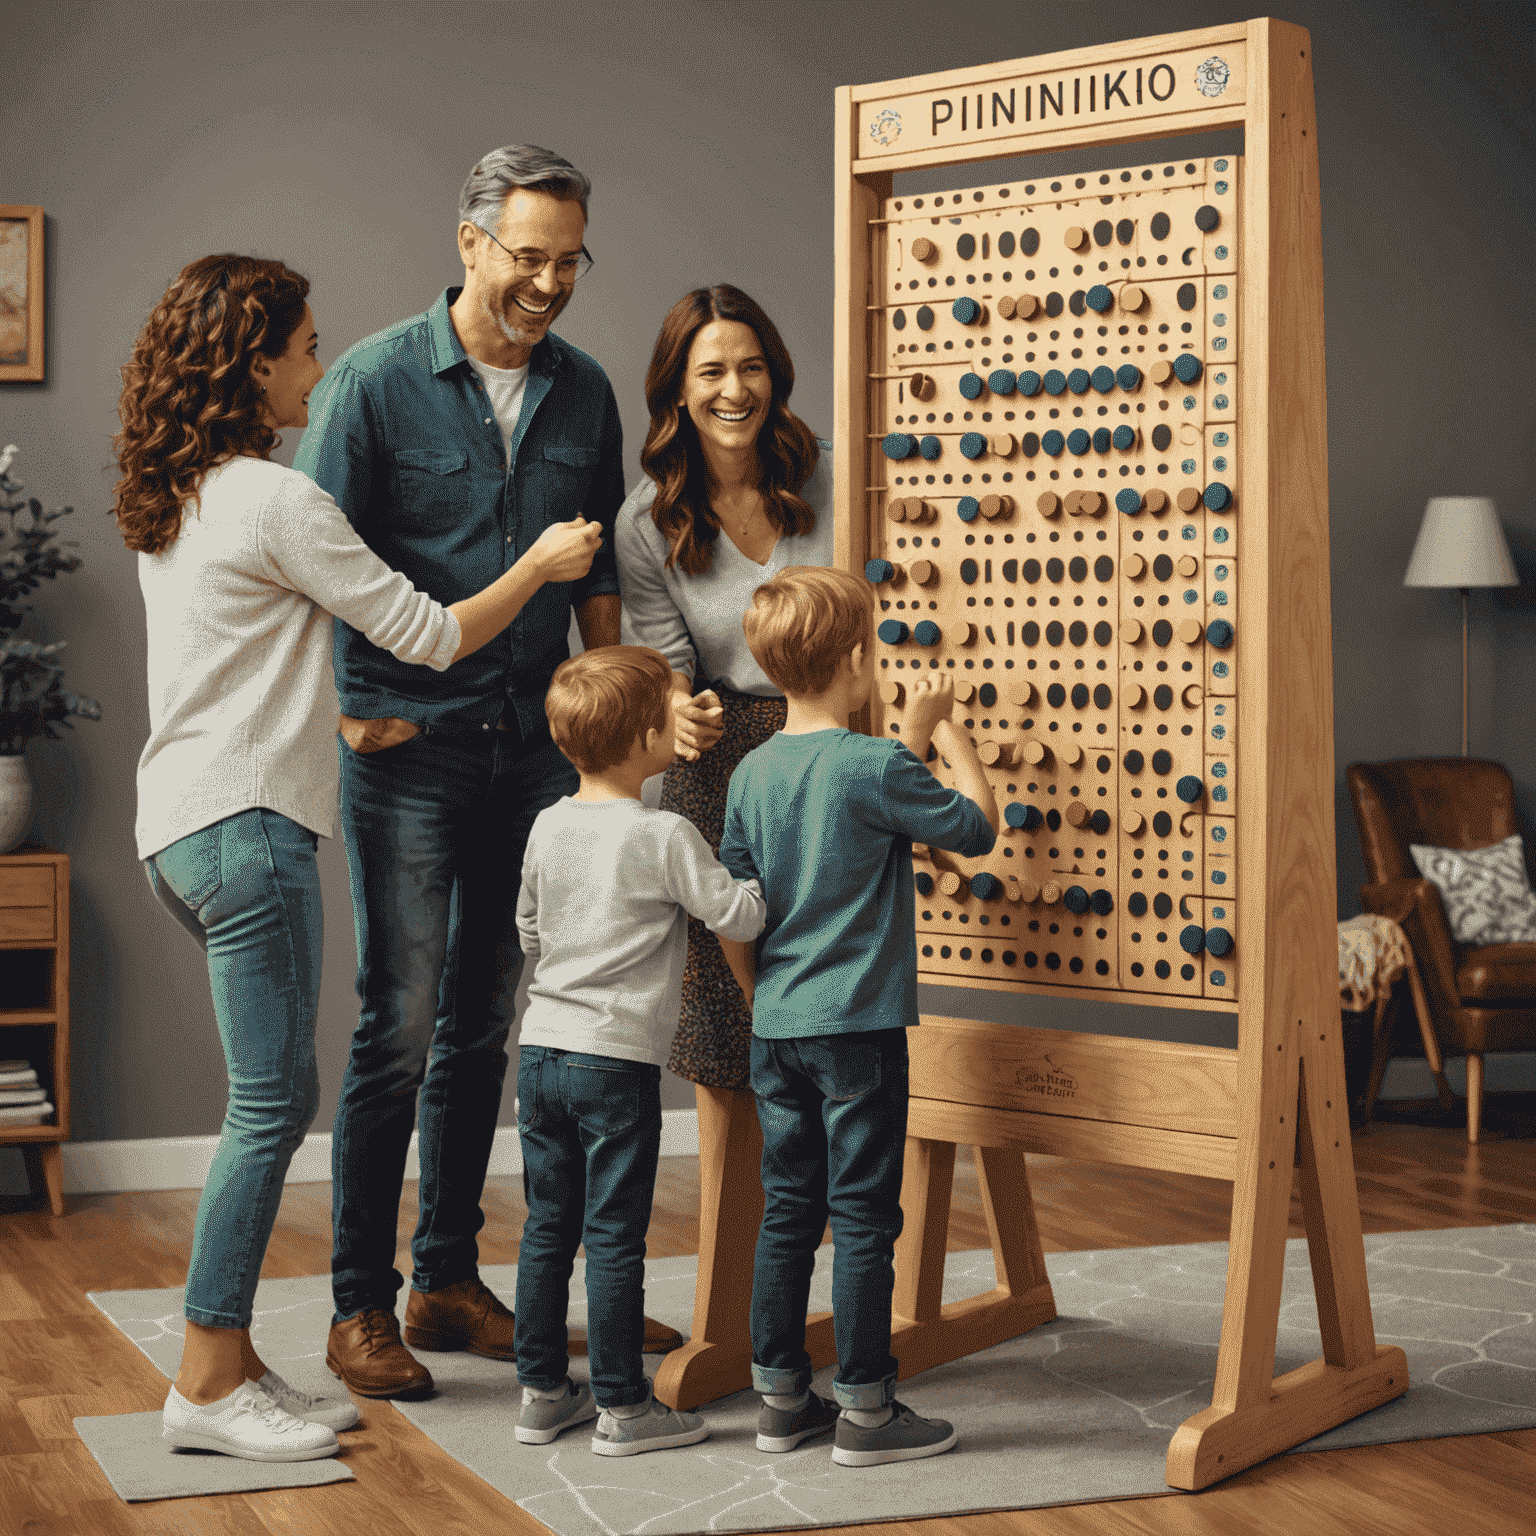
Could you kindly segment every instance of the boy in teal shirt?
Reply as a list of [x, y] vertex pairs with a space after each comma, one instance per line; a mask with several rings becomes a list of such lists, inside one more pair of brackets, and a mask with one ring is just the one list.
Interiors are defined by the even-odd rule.
[[[907, 1028], [917, 1025], [915, 920], [911, 850], [914, 840], [974, 858], [992, 850], [999, 820], [995, 801], [970, 739], [950, 721], [954, 689], [947, 675], [911, 679], [899, 742], [849, 732], [845, 722], [867, 702], [874, 677], [871, 590], [845, 571], [789, 567], [756, 591], [743, 628], [754, 657], [789, 701], [785, 728], [745, 758], [731, 777], [720, 860], [734, 877], [761, 884], [769, 912], [758, 948], [721, 944], [753, 1004], [751, 1079], [763, 1135], [764, 1216], [756, 1249], [751, 1319], [754, 1388], [764, 1394], [756, 1443], [761, 1451], [785, 1451], [836, 1423], [833, 1461], [855, 1467], [935, 1455], [956, 1443], [951, 1424], [919, 1417], [893, 1398], [897, 1363], [889, 1352], [894, 1244], [903, 1224], [900, 1203], [908, 1096]], [[839, 1364], [832, 1404], [814, 1396], [804, 1331], [812, 1267], [829, 1214], [834, 1234], [833, 1312]], [[931, 742], [953, 767], [962, 792], [948, 789], [923, 765]]]

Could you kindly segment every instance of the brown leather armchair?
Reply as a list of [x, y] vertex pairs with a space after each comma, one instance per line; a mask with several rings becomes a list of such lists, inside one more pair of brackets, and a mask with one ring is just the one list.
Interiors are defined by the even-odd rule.
[[1420, 876], [1409, 852], [1409, 843], [1455, 848], [1486, 847], [1518, 832], [1512, 779], [1503, 765], [1485, 760], [1442, 758], [1351, 764], [1346, 772], [1369, 880], [1360, 893], [1365, 911], [1391, 917], [1404, 929], [1415, 956], [1438, 1043], [1447, 1053], [1466, 1055], [1468, 1140], [1476, 1144], [1480, 1135], [1484, 1053], [1536, 1048], [1536, 943], [1475, 946], [1454, 943], [1439, 888]]

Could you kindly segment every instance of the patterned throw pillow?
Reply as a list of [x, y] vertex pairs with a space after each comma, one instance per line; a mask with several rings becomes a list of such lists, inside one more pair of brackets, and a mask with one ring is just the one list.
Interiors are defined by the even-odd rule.
[[1410, 844], [1410, 853], [1423, 876], [1440, 888], [1455, 942], [1480, 945], [1536, 942], [1536, 900], [1526, 870], [1521, 836], [1514, 835], [1494, 845], [1475, 849], [1452, 849]]

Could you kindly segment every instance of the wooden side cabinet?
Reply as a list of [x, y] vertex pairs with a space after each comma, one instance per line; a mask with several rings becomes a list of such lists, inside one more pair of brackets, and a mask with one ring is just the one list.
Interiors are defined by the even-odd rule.
[[27, 1058], [56, 1111], [43, 1125], [0, 1125], [0, 1145], [21, 1145], [34, 1194], [45, 1185], [53, 1215], [64, 1214], [61, 1145], [70, 1136], [69, 911], [70, 862], [68, 856], [25, 844], [20, 850], [0, 857], [0, 1058]]

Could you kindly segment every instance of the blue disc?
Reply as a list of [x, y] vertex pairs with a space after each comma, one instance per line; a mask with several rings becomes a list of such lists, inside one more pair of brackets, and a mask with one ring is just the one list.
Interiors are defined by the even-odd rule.
[[982, 900], [991, 900], [1001, 895], [1003, 890], [1003, 882], [996, 876], [984, 871], [974, 876], [969, 884], [973, 895]]
[[1136, 435], [1134, 427], [1122, 423], [1115, 428], [1112, 435], [1112, 440], [1115, 450], [1127, 451], [1134, 447]]
[[1087, 291], [1086, 300], [1087, 306], [1097, 313], [1102, 313], [1109, 309], [1113, 301], [1113, 295], [1110, 289], [1102, 284], [1096, 284]]
[[1063, 897], [1063, 905], [1071, 912], [1079, 915], [1088, 910], [1090, 897], [1086, 889], [1078, 885], [1073, 885], [1066, 890]]
[[1100, 393], [1110, 393], [1115, 386], [1116, 378], [1114, 371], [1107, 366], [1101, 365], [1093, 370], [1091, 377], [1092, 386]]
[[1140, 512], [1142, 505], [1142, 498], [1140, 493], [1133, 488], [1127, 486], [1117, 494], [1115, 500], [1115, 505], [1122, 514], [1135, 515]]
[[1097, 916], [1108, 916], [1114, 909], [1114, 903], [1112, 894], [1108, 889], [1101, 888], [1094, 891], [1090, 899], [1090, 907]]
[[954, 301], [951, 311], [953, 318], [961, 324], [972, 324], [980, 314], [980, 307], [977, 301], [967, 296], [962, 296]]
[[923, 458], [930, 461], [935, 460], [939, 457], [942, 450], [941, 440], [936, 436], [930, 434], [923, 437], [917, 445], [920, 453]]
[[894, 574], [894, 565], [889, 561], [877, 558], [867, 561], [865, 568], [866, 579], [873, 583], [882, 583], [890, 580]]
[[1185, 775], [1178, 779], [1175, 786], [1175, 793], [1180, 800], [1188, 804], [1194, 804], [1199, 801], [1203, 793], [1203, 784], [1200, 778], [1193, 775]]
[[1233, 938], [1229, 931], [1220, 927], [1214, 927], [1205, 933], [1205, 941], [1206, 947], [1213, 956], [1223, 957], [1233, 950]]
[[979, 501], [974, 496], [964, 496], [959, 501], [957, 511], [961, 520], [968, 523], [976, 520], [979, 515]]
[[1023, 827], [1029, 807], [1020, 802], [1009, 802], [1004, 810], [1004, 820], [1009, 827], [1019, 828]]
[[1077, 427], [1067, 436], [1066, 444], [1070, 452], [1079, 456], [1086, 454], [1091, 448], [1091, 438], [1086, 430]]
[[959, 446], [962, 455], [968, 459], [974, 460], [982, 455], [987, 449], [987, 439], [982, 434], [975, 432], [967, 432], [960, 437]]
[[1119, 368], [1116, 375], [1117, 382], [1123, 390], [1132, 391], [1140, 387], [1142, 377], [1141, 370], [1134, 364], [1126, 363]]
[[910, 456], [917, 445], [913, 435], [901, 432], [892, 432], [882, 440], [882, 450], [886, 457], [893, 460], [902, 460]]
[[1067, 388], [1067, 378], [1059, 369], [1050, 369], [1043, 376], [1043, 386], [1046, 392], [1053, 396], [1059, 396]]
[[1230, 506], [1232, 501], [1232, 493], [1229, 487], [1221, 482], [1213, 481], [1205, 488], [1202, 498], [1206, 507], [1213, 512], [1222, 512]]
[[1206, 639], [1209, 644], [1218, 649], [1224, 649], [1231, 645], [1234, 638], [1234, 630], [1232, 624], [1224, 619], [1218, 619], [1211, 622], [1206, 630]]
[[1060, 455], [1065, 446], [1065, 440], [1060, 430], [1052, 429], [1043, 434], [1041, 438], [1041, 446], [1044, 452], [1054, 457]]
[[932, 309], [928, 305], [923, 305], [916, 311], [915, 318], [918, 327], [922, 330], [927, 331], [933, 326], [935, 317]]
[[917, 872], [913, 878], [917, 892], [925, 896], [930, 895], [934, 888], [934, 881], [932, 875], [926, 872]]
[[976, 400], [983, 391], [984, 382], [979, 375], [969, 371], [961, 376], [958, 385], [959, 390], [963, 397], [969, 400]]
[[1042, 379], [1040, 374], [1032, 370], [1026, 370], [1019, 375], [1018, 384], [1020, 393], [1028, 397], [1032, 397], [1038, 393], [1042, 386]]
[[1112, 435], [1109, 429], [1102, 426], [1094, 430], [1093, 439], [1093, 448], [1100, 453], [1107, 453], [1111, 447]]
[[926, 646], [936, 645], [942, 636], [937, 624], [929, 620], [922, 620], [912, 630], [912, 638], [919, 644]]
[[1013, 394], [1018, 382], [1016, 374], [1012, 370], [1000, 368], [991, 372], [988, 376], [987, 385], [994, 394], [1005, 396]]
[[1087, 370], [1080, 368], [1075, 368], [1069, 374], [1067, 380], [1068, 387], [1074, 394], [1081, 395], [1089, 389], [1091, 382], [1091, 377]]
[[1191, 955], [1199, 955], [1205, 947], [1206, 936], [1203, 930], [1196, 924], [1191, 924], [1182, 929], [1179, 938], [1181, 948]]
[[904, 643], [909, 635], [908, 626], [902, 621], [892, 618], [882, 621], [877, 630], [878, 638], [884, 643], [894, 645]]
[[1203, 370], [1200, 360], [1191, 353], [1182, 353], [1174, 360], [1173, 369], [1176, 376], [1182, 383], [1191, 384], [1199, 379]]

